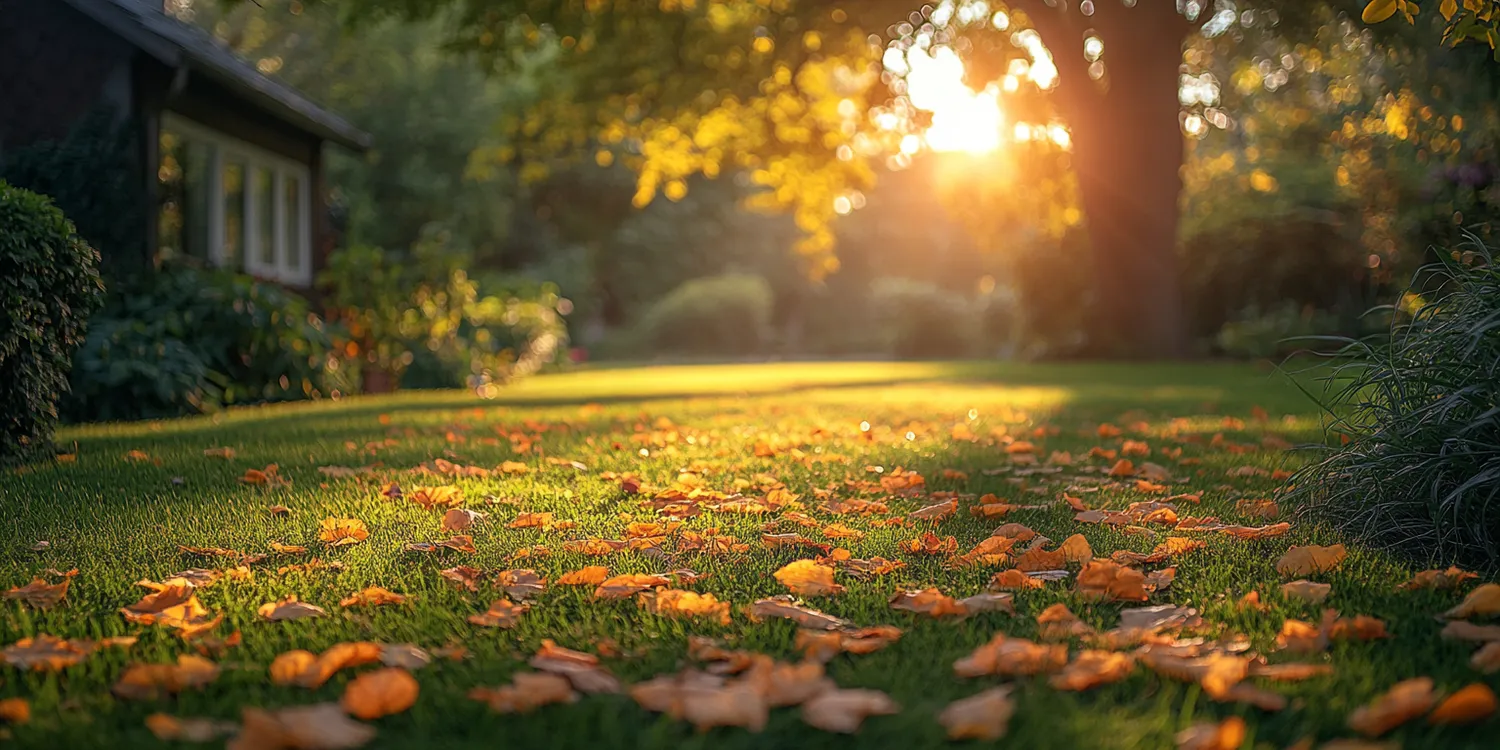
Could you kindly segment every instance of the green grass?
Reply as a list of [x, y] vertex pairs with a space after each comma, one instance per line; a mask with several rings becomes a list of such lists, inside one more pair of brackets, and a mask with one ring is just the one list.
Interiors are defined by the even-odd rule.
[[[647, 615], [631, 601], [592, 603], [585, 588], [550, 587], [513, 631], [476, 628], [465, 621], [497, 595], [461, 593], [437, 572], [463, 562], [487, 569], [533, 567], [550, 579], [587, 564], [607, 564], [614, 573], [659, 571], [664, 563], [630, 552], [594, 559], [561, 552], [564, 538], [619, 537], [627, 521], [650, 515], [599, 473], [631, 471], [660, 486], [693, 465], [719, 490], [766, 472], [809, 499], [813, 489], [869, 476], [866, 466], [905, 467], [925, 474], [931, 490], [953, 490], [1057, 506], [1010, 516], [1057, 540], [1081, 531], [1097, 552], [1151, 549], [1152, 540], [1074, 522], [1051, 491], [1039, 496], [982, 469], [1006, 465], [1009, 457], [987, 437], [997, 427], [1018, 435], [1049, 424], [1059, 433], [1039, 440], [1043, 452], [1117, 445], [1090, 432], [1097, 423], [1148, 421], [1155, 432], [1175, 417], [1188, 418], [1183, 454], [1202, 463], [1173, 470], [1204, 495], [1201, 513], [1237, 520], [1235, 499], [1271, 496], [1270, 478], [1227, 479], [1233, 467], [1296, 468], [1296, 455], [1262, 449], [1238, 456], [1208, 446], [1214, 433], [1244, 444], [1270, 433], [1294, 442], [1320, 439], [1318, 410], [1280, 375], [1233, 365], [1087, 365], [799, 364], [598, 370], [529, 379], [487, 401], [454, 391], [237, 410], [214, 418], [71, 428], [59, 440], [77, 446], [77, 462], [0, 476], [0, 585], [20, 585], [45, 568], [80, 570], [63, 606], [43, 613], [5, 601], [0, 642], [45, 632], [69, 638], [140, 634], [131, 651], [108, 650], [60, 673], [23, 673], [5, 667], [0, 696], [32, 700], [34, 720], [9, 730], [20, 745], [73, 748], [156, 745], [142, 721], [151, 712], [236, 719], [241, 708], [337, 700], [354, 669], [315, 691], [271, 685], [265, 668], [278, 653], [354, 640], [466, 645], [474, 656], [463, 662], [438, 661], [417, 673], [423, 694], [412, 711], [378, 720], [377, 747], [575, 747], [598, 748], [931, 747], [945, 742], [936, 714], [949, 702], [1001, 682], [1001, 678], [956, 679], [950, 665], [996, 632], [1033, 636], [1037, 612], [1061, 601], [1097, 628], [1113, 627], [1120, 605], [1085, 603], [1066, 582], [1017, 596], [1017, 617], [988, 613], [957, 624], [890, 610], [886, 598], [899, 588], [935, 585], [959, 597], [981, 591], [992, 569], [952, 570], [894, 549], [912, 530], [880, 528], [848, 546], [856, 555], [906, 559], [908, 567], [868, 583], [840, 577], [849, 592], [812, 605], [863, 625], [890, 623], [906, 630], [900, 642], [876, 654], [835, 658], [828, 673], [840, 686], [884, 689], [904, 707], [897, 716], [870, 718], [855, 739], [810, 730], [793, 709], [776, 709], [763, 735], [723, 728], [704, 733], [639, 708], [626, 696], [593, 696], [526, 715], [496, 715], [464, 696], [471, 687], [502, 685], [544, 638], [587, 651], [600, 638], [614, 639], [626, 654], [606, 665], [627, 682], [679, 669], [690, 633], [722, 637], [737, 646], [792, 660], [795, 628], [782, 620], [752, 625], [737, 608], [783, 590], [769, 573], [804, 554], [759, 545], [761, 518], [704, 513], [687, 528], [715, 527], [751, 543], [750, 553], [728, 559], [685, 554], [673, 564], [712, 574], [694, 588], [736, 603], [731, 626]], [[1347, 736], [1344, 717], [1398, 680], [1426, 674], [1448, 691], [1480, 678], [1467, 664], [1471, 646], [1439, 640], [1433, 615], [1457, 602], [1458, 594], [1394, 591], [1413, 570], [1390, 558], [1352, 545], [1348, 561], [1320, 579], [1333, 584], [1332, 608], [1386, 619], [1392, 641], [1335, 644], [1328, 656], [1336, 675], [1273, 688], [1294, 699], [1279, 715], [1211, 701], [1194, 686], [1165, 680], [1142, 667], [1122, 683], [1080, 694], [1052, 691], [1041, 678], [1017, 680], [1017, 709], [1007, 747], [1171, 748], [1174, 733], [1191, 723], [1242, 714], [1252, 726], [1245, 747], [1283, 747], [1301, 738]], [[165, 662], [190, 649], [164, 630], [129, 625], [116, 611], [144, 593], [133, 582], [216, 563], [177, 552], [179, 543], [264, 553], [272, 540], [312, 547], [308, 556], [269, 560], [248, 582], [222, 581], [199, 593], [206, 606], [227, 616], [219, 632], [242, 631], [244, 644], [223, 656], [224, 674], [210, 687], [154, 703], [118, 701], [108, 690], [128, 662]], [[1196, 606], [1211, 624], [1249, 636], [1259, 651], [1270, 654], [1283, 618], [1317, 619], [1320, 607], [1281, 600], [1273, 562], [1289, 544], [1337, 542], [1328, 533], [1299, 524], [1290, 536], [1256, 543], [1204, 535], [1210, 547], [1182, 558], [1176, 583], [1153, 601]], [[474, 532], [477, 555], [403, 553], [404, 542], [441, 539], [438, 512], [381, 497], [375, 480], [325, 479], [316, 466], [380, 464], [407, 487], [433, 482], [398, 473], [438, 456], [485, 468], [516, 459], [534, 467], [526, 476], [458, 481], [475, 507], [494, 515]], [[1485, 746], [1486, 728], [1430, 728], [1416, 721], [1393, 735], [1407, 748]], [[323, 551], [316, 541], [317, 522], [330, 515], [363, 519], [372, 535], [355, 547]], [[329, 617], [288, 623], [259, 622], [255, 609], [288, 593], [325, 607]], [[407, 606], [342, 611], [338, 599], [371, 584], [412, 596]], [[515, 456], [499, 431], [533, 435], [544, 454], [583, 461], [588, 473], [547, 465], [536, 455]], [[579, 525], [570, 533], [506, 529], [518, 510], [550, 511]], [[939, 527], [968, 549], [998, 524], [960, 513]], [[277, 462], [293, 484], [272, 492], [236, 481], [245, 469]], [[843, 463], [754, 457], [757, 441], [847, 458]], [[343, 571], [277, 574], [275, 566], [315, 556], [344, 563]], [[1121, 489], [1090, 496], [1091, 504], [1120, 507], [1143, 496]], [[552, 547], [550, 558], [507, 563], [509, 553], [533, 543]], [[1242, 613], [1232, 602], [1259, 589], [1269, 611]], [[970, 423], [980, 442], [954, 442], [950, 430]], [[233, 461], [204, 458], [204, 448], [235, 447]], [[146, 451], [161, 465], [123, 461], [129, 450]], [[484, 495], [519, 499], [519, 506], [482, 506]], [[271, 518], [265, 508], [280, 502], [293, 510], [287, 518]], [[893, 500], [892, 514], [918, 508], [919, 500]], [[867, 529], [868, 520], [812, 514]], [[969, 480], [944, 479], [945, 467], [969, 472]], [[362, 446], [389, 438], [396, 443], [368, 454]], [[1250, 418], [1256, 405], [1272, 414], [1264, 424]], [[1243, 430], [1224, 426], [1225, 416], [1244, 419]], [[632, 439], [656, 429], [655, 442]], [[1174, 443], [1151, 435], [1154, 449]]]

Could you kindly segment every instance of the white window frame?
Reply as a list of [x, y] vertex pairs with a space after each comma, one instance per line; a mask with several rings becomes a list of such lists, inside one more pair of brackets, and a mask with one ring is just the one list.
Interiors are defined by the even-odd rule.
[[[168, 112], [163, 114], [161, 127], [210, 144], [209, 215], [209, 255], [215, 265], [224, 265], [224, 207], [223, 166], [228, 156], [244, 165], [242, 197], [244, 201], [240, 259], [246, 272], [254, 276], [291, 285], [307, 286], [312, 283], [311, 193], [312, 189], [311, 172], [307, 165], [228, 136], [177, 114]], [[259, 260], [262, 211], [271, 211], [273, 262], [267, 265]], [[253, 176], [258, 169], [268, 169], [272, 176], [271, 205], [263, 207], [254, 186]], [[290, 178], [300, 182], [296, 217], [286, 217], [285, 184]], [[288, 247], [286, 225], [287, 220], [295, 220], [298, 263], [294, 267], [289, 261], [293, 248]]]

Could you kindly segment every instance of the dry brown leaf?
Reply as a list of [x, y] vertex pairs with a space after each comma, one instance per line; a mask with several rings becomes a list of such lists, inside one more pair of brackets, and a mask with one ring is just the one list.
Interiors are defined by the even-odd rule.
[[948, 739], [970, 739], [993, 740], [1003, 737], [1008, 729], [1008, 723], [1015, 710], [1015, 705], [1010, 696], [1011, 690], [1010, 686], [999, 686], [949, 704], [938, 716], [938, 721], [946, 727]]
[[929, 505], [908, 514], [907, 518], [911, 520], [939, 522], [944, 520], [955, 514], [957, 510], [957, 500], [948, 500]]
[[319, 617], [326, 615], [326, 611], [314, 605], [299, 601], [295, 595], [290, 595], [286, 599], [262, 605], [257, 611], [259, 616], [270, 621], [282, 621]]
[[1471, 666], [1485, 674], [1492, 674], [1500, 670], [1500, 642], [1488, 642], [1472, 655], [1470, 662]]
[[223, 737], [231, 735], [238, 731], [239, 727], [236, 723], [206, 718], [183, 718], [161, 713], [154, 713], [146, 717], [144, 724], [158, 739], [165, 741], [200, 743], [213, 742]]
[[794, 645], [807, 659], [820, 662], [827, 662], [841, 653], [866, 654], [882, 649], [900, 638], [902, 631], [896, 627], [883, 625], [857, 629], [825, 630], [799, 629]]
[[956, 553], [958, 546], [957, 540], [955, 536], [939, 537], [929, 532], [924, 532], [920, 538], [901, 540], [898, 544], [899, 549], [910, 554], [918, 554], [939, 555]]
[[403, 712], [410, 708], [417, 700], [419, 689], [417, 681], [404, 669], [388, 667], [360, 675], [346, 685], [340, 704], [346, 712], [357, 718], [370, 720]]
[[987, 586], [989, 591], [1021, 591], [1044, 588], [1044, 579], [1029, 576], [1026, 572], [1016, 569], [1011, 569], [994, 575]]
[[1248, 676], [1250, 658], [1214, 652], [1195, 656], [1187, 656], [1175, 653], [1170, 650], [1147, 645], [1138, 652], [1140, 662], [1160, 675], [1185, 682], [1197, 682], [1211, 698], [1222, 698], [1232, 688]]
[[1324, 547], [1315, 545], [1290, 547], [1276, 563], [1276, 570], [1282, 575], [1288, 577], [1306, 576], [1329, 571], [1337, 567], [1345, 558], [1347, 553], [1343, 544]]
[[642, 707], [688, 721], [699, 731], [721, 726], [730, 727], [743, 727], [756, 733], [763, 729], [768, 717], [768, 707], [763, 697], [752, 686], [741, 683], [727, 683], [721, 678], [696, 672], [686, 672], [680, 675], [665, 675], [631, 687], [631, 695]]
[[1500, 625], [1478, 625], [1462, 620], [1455, 620], [1447, 623], [1439, 635], [1446, 638], [1482, 642], [1500, 641]]
[[1178, 750], [1239, 750], [1243, 743], [1247, 732], [1246, 722], [1239, 717], [1229, 717], [1218, 723], [1197, 723], [1179, 732], [1175, 738]]
[[561, 675], [542, 672], [519, 672], [514, 675], [511, 684], [495, 688], [478, 687], [470, 690], [467, 697], [488, 704], [491, 710], [500, 713], [527, 713], [542, 705], [574, 702], [578, 697], [567, 678]]
[[752, 620], [757, 621], [767, 618], [789, 619], [803, 627], [812, 629], [833, 630], [850, 626], [847, 621], [819, 611], [796, 604], [790, 595], [782, 595], [758, 600], [752, 604], [749, 613]]
[[449, 580], [470, 591], [477, 591], [479, 584], [483, 577], [483, 572], [473, 566], [461, 565], [453, 568], [445, 569], [439, 573], [442, 577]]
[[1067, 555], [1063, 550], [1047, 551], [1038, 546], [1031, 549], [1016, 557], [1014, 563], [1016, 569], [1025, 572], [1031, 572], [1062, 569], [1067, 563]]
[[1290, 682], [1303, 680], [1332, 675], [1334, 671], [1332, 665], [1299, 663], [1263, 664], [1252, 662], [1250, 672], [1251, 676], [1277, 681]]
[[1497, 699], [1493, 690], [1483, 683], [1472, 683], [1445, 698], [1432, 711], [1427, 720], [1429, 724], [1456, 724], [1471, 723], [1483, 720], [1494, 714], [1497, 708]]
[[134, 700], [150, 700], [177, 693], [189, 688], [200, 688], [212, 682], [219, 676], [220, 668], [215, 663], [195, 655], [179, 655], [175, 664], [131, 664], [110, 690], [119, 698]]
[[1074, 534], [1065, 539], [1059, 547], [1057, 551], [1063, 555], [1065, 561], [1069, 563], [1085, 564], [1093, 558], [1093, 552], [1085, 537], [1081, 534]]
[[138, 602], [122, 609], [121, 614], [130, 622], [148, 625], [156, 624], [176, 629], [183, 635], [193, 634], [212, 628], [222, 619], [222, 615], [214, 616], [196, 598], [196, 586], [186, 578], [170, 578], [159, 584], [146, 581], [140, 583], [154, 590]]
[[499, 572], [497, 576], [497, 582], [511, 598], [519, 602], [541, 594], [547, 581], [531, 569], [513, 569]]
[[1034, 539], [1037, 535], [1035, 531], [1022, 524], [1012, 522], [997, 527], [990, 535], [997, 537], [1004, 537], [1013, 539], [1017, 543], [1023, 543]]
[[888, 695], [880, 691], [864, 689], [834, 689], [823, 692], [804, 703], [802, 707], [802, 716], [804, 721], [815, 728], [825, 731], [849, 734], [858, 731], [866, 717], [878, 715], [894, 715], [901, 709]]
[[473, 544], [472, 536], [466, 535], [455, 535], [449, 539], [436, 542], [415, 542], [405, 544], [403, 548], [407, 551], [427, 553], [434, 553], [441, 549], [446, 549], [473, 554], [477, 551]]
[[1328, 628], [1303, 621], [1292, 619], [1286, 619], [1277, 638], [1278, 649], [1293, 653], [1317, 653], [1326, 649], [1329, 641]]
[[23, 638], [0, 651], [0, 658], [6, 663], [21, 670], [48, 671], [56, 671], [79, 663], [93, 651], [92, 644], [86, 641], [71, 641], [44, 634], [40, 634], [32, 638]]
[[551, 639], [544, 639], [539, 649], [528, 662], [532, 667], [545, 672], [560, 674], [568, 678], [574, 689], [584, 693], [618, 693], [622, 691], [618, 679], [600, 665], [596, 656], [558, 646]]
[[654, 614], [672, 617], [705, 617], [726, 626], [731, 622], [730, 603], [718, 601], [712, 594], [700, 594], [692, 591], [677, 589], [660, 589], [653, 591], [645, 591], [638, 595], [639, 606]]
[[353, 607], [358, 606], [371, 607], [392, 604], [403, 604], [406, 600], [405, 596], [390, 591], [378, 586], [371, 586], [356, 592], [340, 601], [340, 607]]
[[1477, 587], [1458, 605], [1443, 613], [1443, 617], [1450, 619], [1460, 619], [1478, 616], [1489, 616], [1500, 615], [1500, 584], [1492, 583], [1486, 583]]
[[671, 585], [670, 579], [664, 576], [651, 574], [622, 574], [608, 579], [599, 584], [592, 597], [597, 600], [623, 599], [655, 587]]
[[367, 538], [370, 534], [363, 521], [357, 519], [329, 517], [320, 522], [319, 539], [327, 544], [334, 547], [356, 544]]
[[836, 688], [833, 682], [825, 676], [824, 664], [818, 662], [806, 661], [793, 664], [777, 661], [766, 655], [757, 654], [752, 657], [751, 666], [741, 674], [739, 682], [750, 687], [760, 694], [768, 707], [780, 707], [798, 705], [819, 694]]
[[460, 504], [463, 500], [461, 489], [453, 484], [433, 487], [418, 487], [405, 494], [405, 498], [428, 509], [439, 506], [455, 506]]
[[1253, 518], [1266, 519], [1273, 519], [1279, 515], [1280, 509], [1275, 501], [1267, 499], [1243, 499], [1236, 502], [1236, 512]]
[[1430, 678], [1422, 677], [1400, 682], [1370, 703], [1355, 710], [1348, 718], [1347, 725], [1352, 729], [1368, 737], [1377, 737], [1399, 726], [1428, 712], [1436, 701], [1433, 682]]
[[1100, 685], [1113, 683], [1126, 679], [1135, 669], [1135, 658], [1129, 654], [1099, 650], [1086, 650], [1081, 652], [1057, 674], [1049, 678], [1049, 683], [1054, 689], [1076, 691], [1087, 690]]
[[1045, 640], [1063, 640], [1071, 637], [1091, 635], [1095, 630], [1081, 621], [1064, 604], [1058, 603], [1048, 607], [1036, 617], [1039, 628], [1039, 637]]
[[5, 599], [10, 600], [21, 601], [36, 609], [49, 609], [61, 602], [65, 596], [71, 581], [71, 577], [64, 577], [58, 584], [51, 584], [45, 578], [37, 577], [31, 582], [23, 586], [13, 587], [5, 593]]
[[280, 554], [301, 554], [307, 552], [306, 546], [292, 545], [287, 545], [273, 540], [269, 545], [273, 552]]
[[323, 703], [305, 706], [295, 706], [272, 710], [245, 708], [242, 713], [242, 727], [240, 733], [228, 743], [225, 750], [345, 750], [362, 746], [374, 738], [376, 729], [349, 718], [337, 703]]
[[411, 671], [423, 668], [431, 663], [432, 657], [427, 651], [413, 644], [387, 644], [382, 646], [380, 660], [385, 666], [402, 668]]
[[279, 474], [279, 467], [275, 464], [269, 464], [263, 469], [247, 469], [239, 480], [242, 484], [271, 487], [276, 486], [287, 486], [291, 481]]
[[1282, 595], [1288, 598], [1315, 604], [1322, 603], [1331, 594], [1331, 585], [1303, 580], [1298, 580], [1284, 584], [1280, 588]]
[[961, 619], [985, 611], [1000, 611], [1014, 613], [1011, 595], [1004, 593], [981, 594], [957, 600], [943, 594], [936, 587], [915, 591], [899, 591], [890, 598], [890, 606], [894, 609], [909, 611], [934, 617], [956, 617]]
[[[1259, 527], [1233, 526], [1224, 526], [1209, 530], [1216, 530], [1223, 534], [1245, 540], [1260, 540], [1283, 536], [1291, 530], [1291, 525], [1288, 521]], [[1288, 575], [1299, 575], [1295, 572]]]
[[336, 644], [318, 655], [302, 650], [289, 651], [279, 655], [274, 659], [269, 669], [272, 682], [279, 685], [297, 685], [308, 688], [317, 688], [342, 669], [373, 663], [381, 661], [384, 649], [380, 644], [369, 642], [349, 642]]
[[826, 526], [822, 528], [821, 533], [825, 536], [831, 539], [851, 539], [858, 540], [864, 538], [865, 533], [851, 528], [842, 524], [834, 523]]
[[1077, 587], [1079, 592], [1088, 596], [1108, 600], [1133, 601], [1145, 601], [1148, 597], [1146, 576], [1139, 571], [1104, 560], [1095, 560], [1088, 563], [1078, 574]]
[[467, 621], [473, 624], [485, 627], [511, 628], [518, 624], [520, 616], [529, 610], [530, 605], [524, 603], [518, 604], [503, 598], [494, 601], [486, 612], [468, 616]]
[[445, 512], [440, 524], [440, 531], [464, 531], [485, 518], [487, 514], [464, 508], [452, 508]]
[[1456, 567], [1451, 567], [1445, 570], [1439, 569], [1428, 570], [1417, 573], [1411, 580], [1397, 587], [1402, 590], [1432, 589], [1437, 590], [1456, 588], [1468, 580], [1477, 578], [1477, 574], [1462, 570]]
[[773, 576], [795, 595], [802, 596], [823, 596], [843, 593], [846, 589], [834, 581], [833, 569], [812, 560], [804, 559], [792, 562], [774, 572]]
[[987, 675], [1019, 676], [1053, 672], [1063, 668], [1068, 660], [1068, 648], [1063, 644], [1038, 644], [1025, 639], [1009, 637], [1003, 634], [997, 634], [990, 640], [953, 664], [954, 673], [960, 677], [975, 677]]
[[597, 586], [609, 578], [608, 568], [604, 566], [587, 566], [578, 570], [567, 573], [558, 578], [556, 582], [559, 585], [582, 585]]

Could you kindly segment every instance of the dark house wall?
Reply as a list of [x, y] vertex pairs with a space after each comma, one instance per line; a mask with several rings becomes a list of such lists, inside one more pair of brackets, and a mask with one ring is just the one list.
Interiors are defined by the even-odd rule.
[[131, 62], [137, 50], [100, 25], [64, 3], [51, 0], [0, 0], [0, 149], [64, 137], [75, 123], [101, 103], [117, 107], [122, 117], [129, 114]]

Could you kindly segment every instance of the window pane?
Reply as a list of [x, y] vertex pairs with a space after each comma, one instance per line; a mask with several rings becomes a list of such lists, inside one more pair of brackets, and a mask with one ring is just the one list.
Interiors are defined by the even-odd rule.
[[210, 171], [212, 167], [212, 145], [201, 141], [188, 140], [182, 152], [182, 163], [184, 180], [182, 205], [183, 219], [182, 252], [187, 255], [204, 260], [210, 259], [209, 246], [211, 190]]
[[245, 169], [244, 163], [226, 156], [223, 166], [222, 178], [224, 199], [223, 214], [224, 231], [223, 244], [223, 263], [225, 267], [238, 270], [245, 245], [244, 237], [246, 232], [245, 215], [245, 187], [244, 183]]
[[181, 254], [183, 245], [183, 202], [184, 172], [182, 164], [182, 155], [184, 151], [184, 140], [180, 134], [164, 128], [160, 131], [159, 144], [158, 185], [160, 202], [157, 210], [158, 234], [158, 246], [155, 251], [155, 261], [168, 260]]
[[276, 207], [273, 183], [273, 173], [268, 168], [255, 167], [253, 171], [253, 185], [257, 234], [256, 261], [267, 269], [275, 268], [276, 259], [275, 250], [276, 231], [275, 220]]
[[283, 186], [284, 205], [285, 263], [287, 269], [294, 272], [302, 267], [303, 235], [302, 231], [303, 223], [302, 193], [300, 180], [296, 175], [286, 174]]

